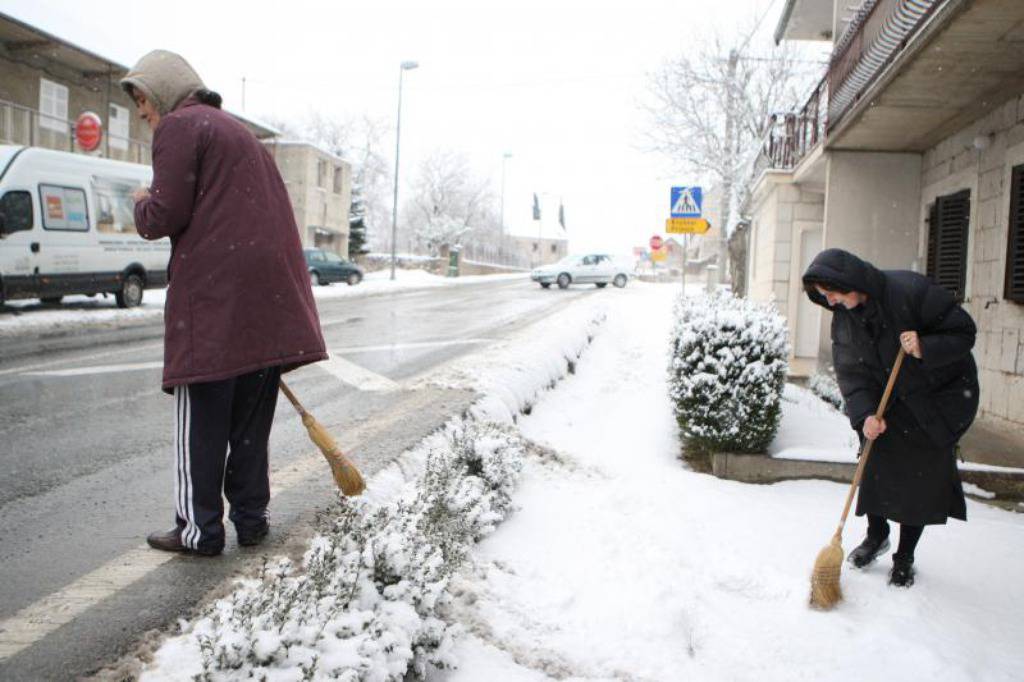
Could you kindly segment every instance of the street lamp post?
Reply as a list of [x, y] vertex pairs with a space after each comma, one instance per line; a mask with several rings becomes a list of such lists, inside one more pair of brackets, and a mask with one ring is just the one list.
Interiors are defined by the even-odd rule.
[[420, 65], [414, 61], [405, 61], [400, 64], [400, 70], [396, 132], [396, 146], [394, 180], [392, 232], [391, 245], [391, 259], [390, 280], [396, 280], [397, 240], [397, 223], [398, 203], [399, 169], [400, 136], [401, 122], [402, 88], [404, 71], [415, 69]]

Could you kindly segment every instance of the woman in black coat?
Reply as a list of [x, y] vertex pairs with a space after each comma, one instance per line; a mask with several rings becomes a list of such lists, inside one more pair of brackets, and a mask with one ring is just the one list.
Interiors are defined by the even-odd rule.
[[[856, 514], [868, 516], [867, 538], [850, 554], [849, 561], [858, 568], [869, 564], [889, 547], [889, 520], [901, 524], [900, 540], [890, 575], [890, 584], [909, 587], [914, 581], [914, 551], [925, 525], [945, 523], [948, 517], [966, 520], [966, 505], [956, 464], [955, 445], [974, 419], [980, 401], [977, 370], [971, 351], [977, 334], [974, 322], [948, 291], [921, 274], [907, 271], [882, 271], [845, 250], [830, 249], [818, 254], [802, 278], [809, 299], [833, 312], [831, 332], [835, 373], [845, 402], [845, 410], [855, 431], [875, 442], [862, 479]], [[907, 354], [883, 420], [874, 417], [891, 369], [901, 346]]]

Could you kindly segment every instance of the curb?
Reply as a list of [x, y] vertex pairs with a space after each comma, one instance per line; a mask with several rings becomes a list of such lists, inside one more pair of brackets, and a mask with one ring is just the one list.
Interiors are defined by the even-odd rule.
[[[851, 482], [857, 466], [852, 463], [830, 462], [773, 458], [766, 455], [727, 453], [712, 453], [711, 458], [712, 474], [719, 478], [753, 484], [768, 484], [791, 480], [815, 479], [846, 483]], [[1024, 472], [1004, 471], [988, 471], [959, 468], [961, 481], [975, 485], [994, 494], [996, 500], [1024, 501]]]

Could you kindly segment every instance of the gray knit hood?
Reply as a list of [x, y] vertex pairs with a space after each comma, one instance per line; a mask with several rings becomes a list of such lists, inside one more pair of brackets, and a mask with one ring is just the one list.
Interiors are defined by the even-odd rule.
[[198, 90], [206, 88], [203, 81], [185, 59], [176, 53], [164, 50], [154, 50], [142, 57], [120, 82], [121, 87], [131, 96], [133, 88], [139, 90], [156, 108], [161, 115], [166, 115], [172, 111], [186, 98]]

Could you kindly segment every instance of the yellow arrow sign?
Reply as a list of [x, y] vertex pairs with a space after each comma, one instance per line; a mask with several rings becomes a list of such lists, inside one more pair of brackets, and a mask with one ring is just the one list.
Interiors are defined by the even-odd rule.
[[670, 218], [666, 220], [666, 232], [676, 234], [703, 234], [709, 231], [710, 227], [710, 223], [705, 219], [701, 218]]

